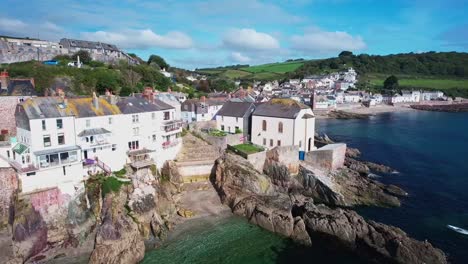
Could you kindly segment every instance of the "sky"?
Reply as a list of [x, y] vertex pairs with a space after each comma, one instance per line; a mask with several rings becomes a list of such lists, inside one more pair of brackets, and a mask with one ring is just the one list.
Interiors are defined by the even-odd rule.
[[31, 37], [54, 41], [64, 37], [111, 43], [128, 52], [133, 52], [145, 60], [152, 54], [159, 54], [171, 65], [188, 69], [236, 64], [258, 64], [283, 61], [289, 59], [301, 58], [310, 59], [332, 57], [344, 49], [358, 54], [363, 53], [380, 55], [411, 52], [440, 51], [468, 51], [468, 0], [293, 0], [271, 1], [249, 0], [226, 0], [186, 1], [164, 0], [159, 1], [137, 0], [104, 1], [100, 0], [49, 0], [33, 1], [1, 0], [0, 19], [0, 35], [10, 35], [20, 37]]

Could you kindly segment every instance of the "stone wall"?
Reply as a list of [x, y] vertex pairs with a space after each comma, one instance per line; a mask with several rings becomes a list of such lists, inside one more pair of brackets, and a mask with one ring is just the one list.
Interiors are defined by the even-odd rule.
[[41, 61], [50, 60], [54, 57], [58, 55], [64, 54], [68, 54], [68, 50], [64, 49], [48, 47], [37, 47], [22, 45], [18, 45], [4, 41], [0, 40], [0, 63], [9, 63], [20, 62], [24, 61], [37, 60]]
[[194, 133], [213, 146], [218, 150], [220, 154], [226, 149], [227, 149], [228, 144], [232, 146], [244, 143], [243, 140], [243, 134], [226, 134], [228, 135], [222, 137], [214, 136], [208, 134], [204, 132], [198, 131], [194, 131]]
[[306, 153], [305, 158], [305, 162], [309, 164], [315, 168], [323, 170], [330, 171], [336, 170], [343, 167], [345, 158], [346, 150], [346, 144], [342, 143], [338, 143], [336, 144], [328, 144], [323, 147], [313, 151]]
[[181, 175], [184, 182], [204, 181], [208, 181], [213, 169], [214, 165], [214, 161], [210, 160], [205, 160], [203, 161], [194, 161], [180, 162], [176, 162], [177, 167], [178, 169], [178, 173]]
[[0, 119], [0, 130], [6, 129], [9, 131], [10, 135], [16, 135], [16, 131], [15, 114], [16, 105], [18, 104], [18, 97], [14, 96], [0, 96], [0, 113], [3, 115]]
[[18, 180], [16, 173], [12, 168], [0, 168], [0, 228], [7, 226], [10, 221], [10, 208], [13, 206], [14, 196], [19, 187]]
[[291, 174], [297, 174], [299, 171], [299, 147], [297, 146], [279, 146], [281, 147], [276, 147], [266, 152], [267, 161], [274, 161], [286, 166]]

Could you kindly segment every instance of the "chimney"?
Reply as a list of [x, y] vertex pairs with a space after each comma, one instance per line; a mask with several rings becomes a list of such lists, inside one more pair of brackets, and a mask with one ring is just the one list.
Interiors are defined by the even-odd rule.
[[201, 100], [204, 104], [206, 101], [206, 96], [202, 96], [201, 99]]
[[8, 88], [9, 82], [9, 78], [10, 80], [8, 72], [5, 69], [4, 71], [0, 73], [0, 88], [3, 90], [7, 90]]
[[111, 94], [109, 90], [110, 89], [106, 89], [105, 95], [108, 96], [112, 95]]
[[169, 87], [167, 91], [169, 93], [173, 92], [172, 91], [170, 87]]
[[95, 92], [93, 92], [93, 96], [92, 100], [94, 108], [99, 109], [99, 101], [98, 97], [97, 97]]

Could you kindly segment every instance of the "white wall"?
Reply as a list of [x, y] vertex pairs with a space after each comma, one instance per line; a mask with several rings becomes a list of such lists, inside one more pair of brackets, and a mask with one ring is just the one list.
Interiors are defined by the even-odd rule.
[[[243, 126], [243, 118], [241, 117], [237, 117], [221, 116], [217, 115], [219, 116], [216, 116], [217, 125], [217, 129], [219, 130], [223, 130], [223, 131], [231, 133], [235, 133], [235, 128], [237, 127], [244, 132], [245, 128]], [[222, 126], [224, 126], [224, 131], [222, 128]]]
[[[302, 118], [306, 113], [313, 114], [311, 109], [302, 109], [296, 118], [297, 119], [278, 118], [274, 117], [252, 116], [252, 143], [265, 147], [269, 149], [277, 146], [280, 139], [281, 143], [281, 146], [288, 146], [293, 145], [300, 146], [300, 150], [308, 150], [307, 144], [310, 137], [311, 141], [311, 150], [314, 149], [314, 140], [313, 140], [315, 132], [315, 118], [305, 119]], [[266, 131], [262, 131], [262, 121], [267, 120], [267, 127]], [[278, 126], [281, 121], [283, 124], [283, 133], [279, 133]], [[271, 146], [271, 140], [273, 140], [273, 146]], [[267, 140], [265, 145], [263, 139]]]

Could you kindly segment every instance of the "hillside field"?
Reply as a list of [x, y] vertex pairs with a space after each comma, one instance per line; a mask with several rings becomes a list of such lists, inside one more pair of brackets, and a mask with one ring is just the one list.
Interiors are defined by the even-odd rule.
[[[402, 87], [418, 88], [439, 89], [441, 90], [457, 88], [468, 89], [468, 79], [458, 78], [437, 77], [425, 76], [414, 76], [396, 75], [399, 80], [399, 85]], [[363, 78], [369, 80], [370, 84], [374, 86], [383, 87], [384, 82], [387, 77], [386, 75], [378, 74], [369, 74]]]
[[285, 73], [294, 71], [305, 63], [302, 61], [297, 62], [296, 60], [296, 62], [292, 62], [274, 63], [255, 66], [245, 67], [239, 69], [241, 70], [253, 73], [265, 72], [280, 73], [282, 74]]

